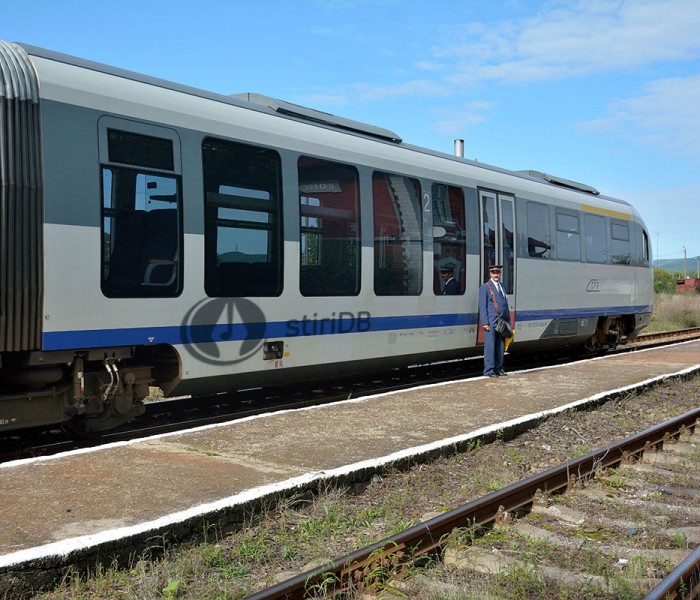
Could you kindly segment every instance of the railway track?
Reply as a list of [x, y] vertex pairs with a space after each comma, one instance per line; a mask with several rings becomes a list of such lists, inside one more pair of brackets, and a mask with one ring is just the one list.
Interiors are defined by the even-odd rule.
[[[482, 364], [480, 357], [462, 360], [414, 366], [366, 376], [309, 384], [288, 385], [283, 388], [264, 388], [230, 392], [204, 397], [188, 397], [147, 403], [144, 415], [111, 432], [90, 437], [76, 436], [69, 430], [57, 429], [19, 432], [0, 439], [0, 462], [35, 456], [46, 456], [69, 450], [140, 438], [272, 412], [283, 409], [296, 409], [409, 388], [425, 384], [445, 382], [481, 376]], [[681, 330], [641, 335], [615, 351], [625, 352], [700, 338], [700, 327]], [[559, 364], [581, 359], [581, 354], [555, 354], [511, 356], [507, 361], [510, 369], [522, 369]]]
[[[420, 597], [427, 590], [459, 591], [459, 579], [479, 577], [482, 585], [494, 586], [499, 578], [508, 584], [516, 573], [554, 594], [548, 597], [622, 598], [627, 597], [700, 599], [700, 461], [700, 407], [669, 421], [528, 478], [385, 539], [249, 596], [249, 600], [291, 599], [314, 597], [350, 597], [368, 591], [394, 592], [403, 597]], [[422, 571], [418, 577], [405, 578], [407, 572], [440, 558], [441, 566]]]

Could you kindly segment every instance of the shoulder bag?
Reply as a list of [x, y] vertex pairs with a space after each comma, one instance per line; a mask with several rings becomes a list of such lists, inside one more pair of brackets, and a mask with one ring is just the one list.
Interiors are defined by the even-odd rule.
[[[494, 328], [497, 334], [506, 339], [513, 337], [513, 333], [511, 325], [509, 321], [497, 316], [496, 319], [496, 323]], [[498, 307], [496, 299], [491, 287], [487, 282], [488, 289], [491, 295], [497, 315], [498, 315]]]

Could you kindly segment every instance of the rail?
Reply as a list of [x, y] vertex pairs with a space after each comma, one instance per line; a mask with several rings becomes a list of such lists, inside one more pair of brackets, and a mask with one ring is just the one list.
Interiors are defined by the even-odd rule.
[[[700, 407], [662, 424], [526, 479], [408, 529], [402, 532], [261, 591], [248, 596], [246, 600], [301, 600], [309, 597], [309, 590], [320, 589], [329, 594], [357, 589], [361, 590], [373, 573], [397, 572], [402, 564], [442, 547], [454, 529], [474, 530], [506, 518], [512, 512], [532, 504], [538, 492], [555, 493], [569, 488], [579, 480], [592, 477], [602, 470], [632, 460], [647, 451], [660, 448], [665, 443], [700, 425]], [[700, 571], [700, 553], [696, 552], [665, 580], [665, 592], [657, 598], [676, 597], [673, 593], [679, 594], [691, 576], [697, 578]]]

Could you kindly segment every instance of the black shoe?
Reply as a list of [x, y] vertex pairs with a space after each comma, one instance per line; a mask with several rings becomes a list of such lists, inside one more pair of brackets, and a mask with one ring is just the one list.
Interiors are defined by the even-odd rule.
[[498, 376], [507, 376], [507, 374], [504, 370], [500, 370], [496, 372], [497, 377]]
[[491, 378], [499, 377], [498, 376], [498, 375], [494, 373], [489, 373], [491, 374], [487, 374], [484, 376]]

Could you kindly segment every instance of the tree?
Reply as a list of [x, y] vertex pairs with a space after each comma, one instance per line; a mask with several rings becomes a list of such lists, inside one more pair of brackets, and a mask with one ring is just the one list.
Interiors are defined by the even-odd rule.
[[675, 286], [676, 282], [673, 274], [663, 269], [655, 268], [654, 271], [654, 293], [675, 293]]

